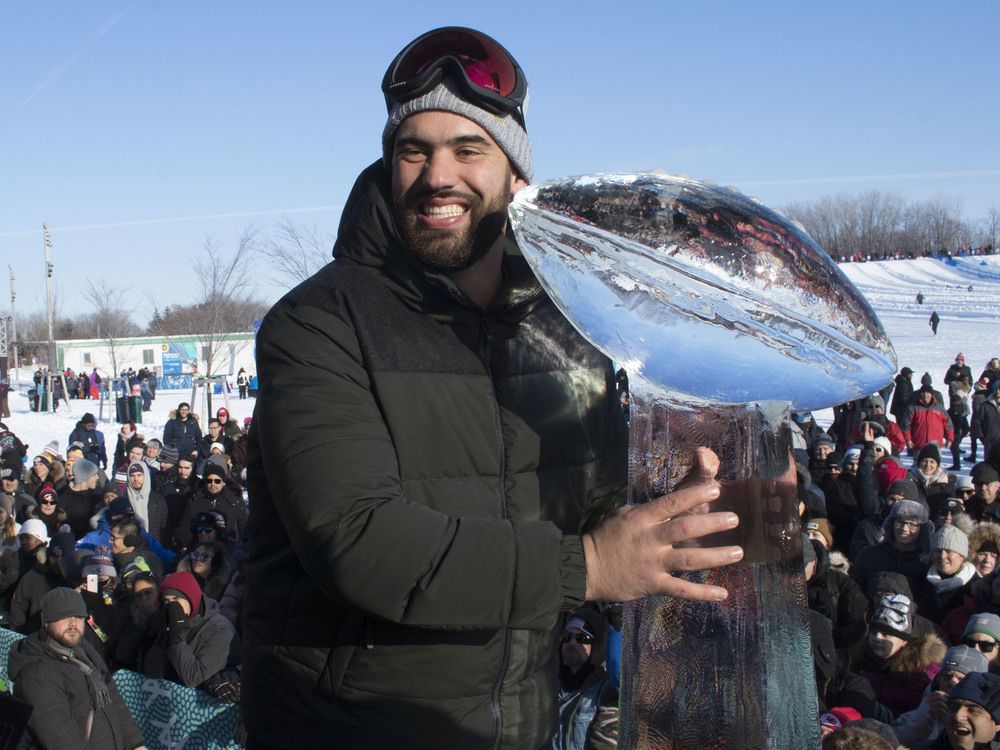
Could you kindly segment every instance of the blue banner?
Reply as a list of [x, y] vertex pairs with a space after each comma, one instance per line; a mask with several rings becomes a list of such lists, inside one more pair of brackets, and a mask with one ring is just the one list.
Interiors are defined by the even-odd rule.
[[180, 375], [182, 372], [182, 360], [179, 352], [169, 351], [162, 352], [162, 373], [165, 375]]

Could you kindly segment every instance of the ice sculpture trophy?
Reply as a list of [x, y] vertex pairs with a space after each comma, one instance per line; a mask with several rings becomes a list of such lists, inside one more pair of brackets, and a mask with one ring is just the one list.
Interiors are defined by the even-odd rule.
[[548, 293], [583, 335], [629, 373], [632, 402], [629, 449], [629, 502], [640, 502], [670, 492], [691, 466], [695, 447], [706, 444], [720, 456], [723, 493], [712, 509], [737, 511], [742, 521], [739, 530], [700, 541], [707, 546], [741, 543], [746, 553], [740, 565], [683, 575], [727, 587], [731, 598], [721, 605], [654, 596], [626, 606], [622, 665], [621, 746], [645, 750], [798, 749], [819, 747], [816, 692], [805, 601], [800, 527], [788, 412], [824, 407], [868, 395], [892, 380], [896, 357], [875, 313], [826, 254], [803, 231], [778, 214], [738, 192], [682, 178], [645, 174], [596, 176], [555, 181], [521, 191], [509, 210], [519, 245]]

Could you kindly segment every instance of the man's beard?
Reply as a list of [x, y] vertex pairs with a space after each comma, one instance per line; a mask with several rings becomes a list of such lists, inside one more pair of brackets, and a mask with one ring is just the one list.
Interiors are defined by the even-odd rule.
[[[438, 192], [396, 195], [393, 201], [393, 214], [404, 243], [423, 265], [434, 271], [447, 273], [466, 270], [484, 257], [503, 235], [507, 218], [507, 209], [511, 199], [509, 195], [502, 192], [484, 201], [474, 194], [453, 190], [446, 190]], [[433, 229], [421, 227], [419, 219], [421, 203], [432, 198], [449, 198], [459, 198], [468, 206], [469, 220], [466, 227], [460, 231]], [[503, 184], [510, 184], [511, 171], [508, 165]]]
[[70, 631], [65, 631], [58, 636], [52, 635], [50, 632], [50, 636], [60, 644], [68, 648], [76, 648], [80, 643], [83, 637], [83, 634], [81, 630], [75, 630], [71, 636]]

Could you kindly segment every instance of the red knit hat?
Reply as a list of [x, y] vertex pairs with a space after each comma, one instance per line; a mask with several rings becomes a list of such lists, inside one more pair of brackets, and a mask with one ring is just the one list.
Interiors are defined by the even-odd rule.
[[849, 707], [836, 707], [831, 709], [820, 717], [820, 724], [830, 728], [837, 729], [841, 728], [849, 722], [859, 720], [862, 718], [860, 714], [856, 709]]
[[202, 592], [194, 575], [188, 572], [178, 571], [165, 577], [160, 586], [160, 598], [169, 593], [183, 595], [191, 605], [191, 612], [194, 616], [199, 612], [202, 599]]

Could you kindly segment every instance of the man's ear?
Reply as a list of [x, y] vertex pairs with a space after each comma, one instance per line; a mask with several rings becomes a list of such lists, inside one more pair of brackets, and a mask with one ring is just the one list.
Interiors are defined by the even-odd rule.
[[515, 171], [511, 170], [511, 184], [510, 188], [512, 196], [527, 186], [528, 182]]

